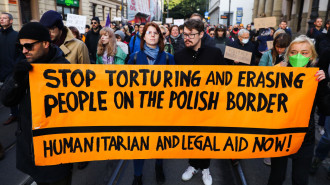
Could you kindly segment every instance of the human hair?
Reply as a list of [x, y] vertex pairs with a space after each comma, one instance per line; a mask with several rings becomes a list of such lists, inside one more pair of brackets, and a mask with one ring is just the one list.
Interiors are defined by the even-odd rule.
[[315, 49], [313, 41], [305, 35], [301, 35], [297, 37], [290, 43], [290, 44], [287, 49], [286, 53], [285, 54], [285, 59], [283, 59], [287, 62], [289, 62], [289, 54], [291, 50], [292, 45], [297, 44], [305, 43], [309, 45], [312, 52], [312, 54], [311, 58], [313, 59], [311, 63], [308, 64], [311, 66], [315, 66], [316, 64], [317, 53]]
[[245, 33], [251, 34], [250, 33], [249, 31], [245, 29], [241, 29], [238, 33], [238, 37], [239, 35], [240, 37]]
[[314, 23], [319, 19], [323, 20], [322, 21], [324, 20], [320, 17], [317, 17], [314, 22]]
[[13, 20], [13, 18], [12, 14], [5, 12], [4, 12], [0, 14], [4, 14], [8, 16], [9, 20]]
[[278, 29], [274, 34], [273, 36], [274, 40], [276, 36], [282, 33], [286, 33], [285, 30], [281, 29]]
[[183, 24], [182, 26], [181, 24], [179, 27], [179, 30], [183, 30], [184, 28]]
[[143, 32], [141, 36], [140, 49], [143, 50], [144, 50], [145, 38], [144, 40], [146, 32], [149, 26], [150, 28], [150, 26], [154, 27], [159, 35], [158, 43], [157, 44], [159, 47], [159, 52], [163, 52], [164, 50], [164, 36], [163, 38], [162, 33], [158, 25], [159, 24], [157, 24], [153, 22], [148, 22], [145, 26], [143, 30]]
[[191, 18], [195, 16], [201, 17], [199, 18], [202, 20], [203, 20], [203, 16], [202, 18], [201, 14], [197, 13], [193, 13], [190, 17]]
[[[107, 56], [115, 56], [117, 52], [117, 48], [116, 39], [115, 35], [112, 29], [108, 27], [105, 27], [100, 30], [100, 38], [98, 42], [97, 53], [98, 56], [102, 56], [104, 53], [106, 49], [107, 51]], [[105, 45], [102, 42], [102, 38], [101, 40], [102, 35], [104, 35], [107, 34], [109, 35], [109, 43]]]
[[167, 28], [165, 26], [161, 25], [159, 25], [159, 27], [162, 31], [162, 29], [166, 32], [167, 32]]
[[276, 49], [276, 47], [281, 48], [286, 48], [290, 45], [291, 41], [291, 36], [285, 33], [282, 33], [278, 34], [275, 38], [273, 42], [273, 49], [272, 47], [271, 52], [273, 64], [275, 64], [276, 60], [276, 58], [279, 54]]
[[286, 20], [282, 20], [281, 19], [280, 24], [283, 22], [287, 24], [287, 21]]
[[190, 19], [184, 23], [184, 27], [185, 27], [189, 30], [191, 31], [192, 29], [196, 29], [199, 33], [204, 32], [204, 25], [202, 21], [200, 20]]
[[169, 28], [170, 35], [172, 33], [172, 29], [175, 27], [177, 27], [179, 32], [179, 27], [180, 26], [174, 25]]
[[225, 38], [226, 36], [227, 28], [223, 25], [221, 25], [217, 27], [215, 31], [215, 35], [218, 39], [219, 37], [218, 32], [221, 31], [223, 32], [223, 36], [221, 37]]
[[72, 26], [68, 27], [71, 31], [75, 37], [75, 38], [80, 40], [80, 35], [79, 31], [76, 27]]
[[84, 27], [90, 29], [90, 27], [91, 26], [87, 25]]

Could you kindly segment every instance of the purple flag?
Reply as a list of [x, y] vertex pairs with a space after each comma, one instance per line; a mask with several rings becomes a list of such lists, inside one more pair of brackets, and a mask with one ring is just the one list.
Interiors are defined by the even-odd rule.
[[109, 12], [107, 18], [106, 22], [105, 27], [110, 27], [111, 22], [110, 19]]

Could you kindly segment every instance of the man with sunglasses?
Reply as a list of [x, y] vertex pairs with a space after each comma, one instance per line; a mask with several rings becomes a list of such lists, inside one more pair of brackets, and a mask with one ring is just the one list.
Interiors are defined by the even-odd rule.
[[[204, 30], [204, 23], [200, 20], [194, 19], [190, 19], [184, 23], [184, 29], [183, 33], [185, 45], [185, 47], [174, 55], [175, 63], [181, 65], [225, 65], [224, 59], [223, 59], [221, 50], [217, 48], [208, 46], [202, 44], [202, 39], [205, 33]], [[209, 171], [210, 159], [189, 159], [189, 165], [190, 165], [182, 175], [182, 180], [187, 181], [191, 179], [193, 175], [195, 175], [200, 168], [202, 171], [202, 180], [205, 185], [212, 185], [212, 178]]]
[[[16, 46], [17, 32], [13, 30], [12, 23], [13, 25], [13, 16], [9, 13], [2, 13], [0, 16], [0, 24], [2, 28], [0, 32], [0, 83], [3, 83], [12, 71], [17, 59], [20, 56], [17, 50], [16, 51]], [[15, 107], [11, 107], [11, 113], [9, 117], [3, 124], [6, 125], [10, 124], [16, 121], [17, 120], [18, 108], [17, 106], [13, 106]]]
[[75, 38], [70, 29], [65, 26], [64, 26], [61, 14], [53, 10], [48, 10], [50, 11], [45, 12], [41, 18], [40, 21], [41, 24], [48, 28], [51, 38], [51, 42], [59, 47], [63, 52], [65, 56], [65, 57], [70, 63], [75, 64], [89, 64], [90, 62], [89, 56], [88, 54], [88, 50], [84, 42]]
[[31, 99], [29, 85], [29, 71], [33, 69], [31, 63], [35, 65], [42, 63], [43, 64], [62, 64], [66, 63], [69, 64], [68, 60], [64, 59], [63, 53], [57, 46], [50, 44], [51, 41], [49, 31], [42, 24], [35, 22], [31, 22], [24, 25], [18, 34], [18, 47], [22, 52], [26, 58], [15, 65], [13, 74], [6, 80], [0, 93], [0, 101], [6, 106], [19, 106], [19, 116], [16, 134], [17, 139], [16, 142], [16, 167], [21, 171], [31, 176], [37, 184], [53, 185], [56, 184], [67, 185], [71, 184], [71, 171], [72, 165], [68, 164], [49, 166], [35, 166], [34, 160], [32, 136]]
[[98, 17], [93, 17], [91, 21], [91, 23], [92, 29], [86, 34], [86, 38], [85, 43], [87, 47], [89, 52], [90, 62], [93, 64], [95, 64], [96, 60], [96, 55], [98, 42], [100, 37], [100, 33], [99, 33], [102, 28], [101, 24], [100, 26], [100, 21]]

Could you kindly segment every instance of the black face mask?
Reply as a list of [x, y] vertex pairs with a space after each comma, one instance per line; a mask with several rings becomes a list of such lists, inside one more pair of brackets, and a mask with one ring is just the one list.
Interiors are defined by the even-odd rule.
[[238, 31], [238, 28], [234, 28], [234, 31]]

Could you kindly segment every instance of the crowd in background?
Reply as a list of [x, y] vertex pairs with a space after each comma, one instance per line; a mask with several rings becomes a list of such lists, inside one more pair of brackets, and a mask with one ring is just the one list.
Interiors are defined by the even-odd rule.
[[[244, 65], [259, 66], [308, 67], [316, 66], [321, 69], [316, 75], [319, 85], [316, 97], [316, 103], [320, 117], [318, 124], [324, 127], [323, 135], [314, 153], [315, 131], [315, 125], [312, 117], [315, 111], [314, 106], [305, 140], [298, 153], [290, 156], [268, 159], [264, 159], [265, 163], [271, 166], [271, 173], [269, 178], [268, 185], [283, 184], [286, 173], [287, 161], [289, 157], [293, 158], [292, 167], [292, 184], [301, 185], [308, 183], [308, 173], [314, 173], [328, 154], [330, 147], [330, 96], [328, 84], [330, 69], [329, 65], [330, 59], [330, 21], [323, 22], [321, 18], [316, 19], [313, 27], [304, 35], [295, 37], [285, 21], [281, 21], [277, 30], [273, 27], [256, 30], [253, 23], [246, 25], [241, 24], [229, 25], [208, 25], [199, 14], [195, 13], [182, 25], [173, 25], [169, 24], [159, 25], [153, 22], [132, 24], [111, 23], [109, 27], [102, 27], [98, 17], [91, 18], [90, 25], [86, 25], [86, 34], [80, 34], [77, 28], [64, 26], [61, 14], [55, 11], [47, 11], [41, 18], [39, 22], [26, 23], [18, 33], [12, 29], [13, 17], [8, 13], [1, 13], [0, 52], [0, 81], [5, 82], [0, 94], [1, 100], [4, 105], [11, 107], [11, 115], [5, 124], [10, 124], [20, 116], [17, 138], [17, 168], [33, 177], [35, 181], [48, 184], [60, 181], [64, 184], [70, 184], [71, 174], [69, 164], [46, 167], [38, 167], [34, 165], [31, 148], [27, 147], [32, 145], [31, 124], [31, 105], [29, 94], [24, 94], [25, 90], [29, 88], [26, 75], [32, 68], [31, 63], [56, 63], [91, 64], [170, 65]], [[212, 177], [209, 169], [210, 159], [190, 159], [188, 168], [182, 175], [182, 180], [187, 181], [200, 170], [202, 171], [202, 180], [205, 185], [212, 185]], [[249, 63], [224, 58], [227, 46], [253, 53]], [[142, 185], [142, 175], [144, 160], [134, 160], [134, 178], [133, 185]], [[163, 160], [157, 158], [155, 166], [157, 183], [164, 183], [166, 179], [163, 170]], [[0, 157], [3, 157], [3, 150], [0, 144]]]

